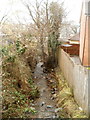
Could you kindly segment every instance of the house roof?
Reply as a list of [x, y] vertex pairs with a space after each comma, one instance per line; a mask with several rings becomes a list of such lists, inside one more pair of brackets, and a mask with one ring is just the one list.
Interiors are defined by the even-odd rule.
[[1, 38], [2, 36], [6, 36], [7, 35], [1, 32], [0, 33]]
[[79, 33], [75, 35], [74, 36], [69, 38], [68, 40], [76, 41], [80, 41], [80, 34]]
[[67, 47], [71, 47], [73, 45], [67, 44], [63, 44], [60, 46]]
[[63, 38], [59, 38], [58, 41], [61, 42], [68, 42], [68, 40]]

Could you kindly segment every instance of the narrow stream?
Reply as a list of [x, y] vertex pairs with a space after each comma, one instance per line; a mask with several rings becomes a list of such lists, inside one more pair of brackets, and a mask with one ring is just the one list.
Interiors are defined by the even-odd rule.
[[43, 72], [43, 68], [40, 66], [44, 63], [40, 62], [39, 62], [36, 67], [35, 70], [34, 74], [35, 80], [35, 84], [36, 84], [38, 88], [40, 93], [40, 97], [35, 101], [34, 105], [37, 111], [38, 111], [37, 116], [37, 118], [57, 118], [58, 116], [55, 110], [58, 108], [56, 108], [56, 104], [55, 100], [52, 100], [52, 97], [51, 90], [49, 89], [52, 89], [48, 86], [46, 77], [48, 77], [48, 75], [44, 73]]

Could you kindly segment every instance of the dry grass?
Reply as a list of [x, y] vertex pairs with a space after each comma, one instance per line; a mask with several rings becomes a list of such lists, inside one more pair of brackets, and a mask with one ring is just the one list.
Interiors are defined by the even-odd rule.
[[59, 107], [62, 108], [59, 112], [60, 113], [60, 117], [65, 118], [87, 118], [86, 114], [81, 110], [80, 110], [78, 105], [75, 101], [73, 96], [73, 92], [72, 89], [70, 89], [62, 73], [58, 67], [56, 70], [56, 77], [59, 83], [59, 87], [58, 85], [59, 90], [57, 98], [58, 104]]
[[[4, 46], [4, 50], [2, 58], [2, 86], [3, 101], [3, 105], [2, 112], [3, 118], [13, 118], [17, 117], [19, 118], [26, 117], [25, 111], [26, 109], [29, 110], [30, 106], [29, 107], [30, 102], [37, 97], [38, 97], [39, 93], [37, 87], [35, 85], [33, 80], [32, 79], [32, 72], [29, 65], [28, 66], [27, 59], [28, 55], [27, 53], [29, 52], [29, 48], [22, 54], [18, 54], [18, 52], [15, 47], [15, 44], [11, 45]], [[23, 47], [21, 44], [20, 49], [24, 48]], [[7, 48], [7, 51], [5, 51], [5, 48]], [[33, 62], [33, 61], [34, 60], [30, 61]], [[13, 57], [14, 56], [16, 57]]]

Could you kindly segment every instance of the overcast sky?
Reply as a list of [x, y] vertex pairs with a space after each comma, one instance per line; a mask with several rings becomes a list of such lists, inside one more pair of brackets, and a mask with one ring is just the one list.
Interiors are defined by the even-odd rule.
[[[8, 14], [10, 17], [11, 18], [16, 19], [17, 18], [18, 19], [16, 15], [15, 17], [15, 13], [17, 13], [18, 11], [18, 14], [19, 12], [18, 17], [23, 20], [24, 19], [29, 20], [29, 17], [28, 19], [26, 11], [24, 7], [20, 1], [21, 0], [0, 0], [0, 20], [4, 14]], [[68, 16], [68, 20], [73, 21], [75, 21], [76, 24], [80, 23], [79, 22], [81, 10], [82, 0], [62, 0], [65, 1], [64, 3], [65, 3], [64, 7], [65, 7], [67, 12], [69, 12]], [[12, 1], [14, 1], [14, 3], [12, 6]], [[29, 0], [33, 2], [35, 1], [33, 0]], [[61, 0], [58, 0], [58, 2], [61, 1]], [[53, 0], [51, 1], [55, 1], [57, 0]]]

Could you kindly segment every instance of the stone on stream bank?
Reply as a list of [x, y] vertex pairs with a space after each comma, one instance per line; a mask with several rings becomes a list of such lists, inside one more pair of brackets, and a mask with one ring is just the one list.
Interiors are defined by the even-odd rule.
[[53, 106], [49, 105], [47, 105], [47, 108], [53, 108]]

